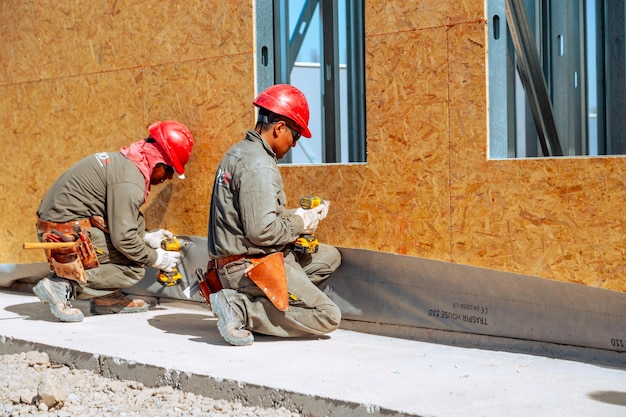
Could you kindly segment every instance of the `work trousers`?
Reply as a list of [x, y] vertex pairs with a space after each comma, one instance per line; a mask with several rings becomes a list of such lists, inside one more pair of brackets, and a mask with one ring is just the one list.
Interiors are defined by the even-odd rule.
[[85, 231], [90, 237], [100, 263], [99, 267], [86, 270], [87, 283], [81, 283], [73, 281], [76, 292], [76, 298], [81, 299], [87, 299], [104, 296], [117, 290], [131, 287], [140, 281], [145, 276], [145, 268], [131, 261], [116, 249], [112, 244], [108, 234], [94, 227]]
[[[249, 264], [249, 261], [243, 260], [234, 262], [218, 269], [218, 274], [224, 288], [237, 290], [224, 292], [228, 302], [243, 318], [246, 329], [257, 333], [282, 337], [296, 337], [326, 334], [338, 328], [341, 320], [341, 312], [334, 302], [318, 288], [341, 264], [341, 253], [333, 246], [320, 243], [318, 253], [308, 254], [295, 253], [289, 250], [284, 252], [284, 262], [289, 293], [296, 298], [290, 298], [288, 310], [279, 311], [257, 286], [245, 276], [243, 268], [232, 268], [238, 263], [244, 262]], [[229, 269], [235, 272], [229, 273]]]

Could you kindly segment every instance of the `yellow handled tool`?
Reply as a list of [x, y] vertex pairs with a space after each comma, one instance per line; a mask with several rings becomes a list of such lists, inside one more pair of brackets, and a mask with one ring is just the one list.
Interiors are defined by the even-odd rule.
[[[159, 271], [157, 274], [157, 282], [166, 287], [178, 285], [181, 283], [183, 278], [181, 273], [175, 266], [171, 272]], [[161, 242], [161, 249], [168, 251], [180, 251], [186, 246], [186, 242], [175, 236], [171, 238], [165, 239]]]
[[[294, 251], [301, 253], [316, 253], [319, 248], [319, 242], [316, 236], [311, 234], [302, 234], [297, 239], [294, 244]], [[303, 196], [299, 201], [300, 205], [303, 209], [308, 210], [316, 207], [320, 205], [323, 201], [320, 197], [316, 196]]]
[[76, 246], [80, 241], [76, 241], [74, 242], [27, 242], [23, 244], [23, 249], [54, 249], [71, 248]]

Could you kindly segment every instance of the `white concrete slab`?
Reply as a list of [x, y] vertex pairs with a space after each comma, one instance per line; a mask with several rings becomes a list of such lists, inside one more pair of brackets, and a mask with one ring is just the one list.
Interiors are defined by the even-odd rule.
[[[444, 417], [461, 416], [585, 416], [626, 417], [626, 370], [536, 356], [447, 346], [339, 330], [325, 337], [308, 339], [285, 339], [257, 336], [254, 345], [247, 347], [234, 347], [225, 343], [217, 331], [215, 318], [204, 304], [169, 301], [142, 314], [97, 316], [88, 315], [88, 302], [80, 301], [73, 303], [87, 314], [83, 323], [60, 323], [51, 315], [47, 306], [28, 293], [0, 291], [0, 350], [14, 349], [21, 344], [26, 349], [40, 345], [54, 348], [57, 353], [61, 351], [89, 353], [99, 358], [110, 358], [128, 369], [128, 376], [148, 384], [153, 367], [178, 375], [194, 375], [205, 386], [232, 380], [255, 395], [280, 395], [283, 402], [312, 416], [328, 414], [333, 415], [407, 415]], [[239, 392], [232, 397], [254, 401]], [[311, 410], [323, 403], [325, 411]]]

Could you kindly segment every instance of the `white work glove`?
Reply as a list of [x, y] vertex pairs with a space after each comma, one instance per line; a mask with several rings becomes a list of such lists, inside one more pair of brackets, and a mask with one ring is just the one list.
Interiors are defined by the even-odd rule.
[[160, 248], [156, 248], [157, 256], [157, 260], [152, 266], [160, 270], [167, 272], [172, 272], [173, 268], [180, 262], [181, 258], [181, 253], [177, 251], [166, 251]]
[[164, 229], [160, 229], [155, 231], [146, 233], [143, 239], [145, 243], [149, 246], [154, 249], [160, 248], [161, 243], [164, 239], [171, 238], [174, 236], [170, 231]]
[[331, 201], [325, 200], [324, 200], [321, 205], [323, 206], [321, 213], [321, 217], [320, 220], [323, 220], [327, 215], [329, 210], [330, 202]]
[[314, 233], [317, 228], [319, 223], [323, 219], [322, 215], [325, 209], [327, 213], [328, 205], [322, 204], [314, 208], [306, 210], [302, 208], [297, 208], [293, 214], [302, 218], [304, 224], [304, 228], [303, 233], [310, 234]]

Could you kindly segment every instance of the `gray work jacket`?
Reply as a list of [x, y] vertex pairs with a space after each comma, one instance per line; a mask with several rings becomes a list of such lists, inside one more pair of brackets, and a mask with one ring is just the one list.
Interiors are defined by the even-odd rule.
[[103, 216], [109, 229], [111, 242], [113, 246], [130, 260], [142, 266], [152, 265], [157, 259], [157, 252], [145, 244], [143, 238], [145, 231], [145, 219], [139, 209], [145, 201], [145, 179], [138, 167], [119, 152], [104, 152], [87, 156], [67, 170], [50, 188], [41, 200], [37, 213], [39, 218], [46, 221], [61, 223], [93, 216]]
[[282, 251], [285, 246], [295, 241], [304, 228], [302, 218], [293, 214], [293, 210], [286, 210], [286, 197], [283, 186], [283, 180], [278, 168], [276, 155], [259, 134], [249, 129], [245, 138], [231, 147], [222, 158], [216, 173], [211, 202], [208, 233], [208, 243], [209, 255], [212, 259], [235, 255], [259, 255]]

